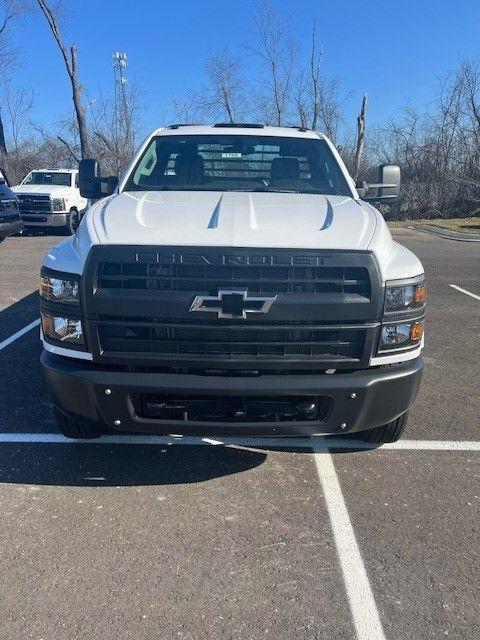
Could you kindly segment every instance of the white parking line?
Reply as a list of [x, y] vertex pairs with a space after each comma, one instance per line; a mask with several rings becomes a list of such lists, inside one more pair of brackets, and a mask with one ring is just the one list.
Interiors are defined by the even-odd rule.
[[32, 329], [40, 324], [40, 319], [37, 319], [15, 333], [0, 343], [0, 350], [5, 348], [28, 332]]
[[471, 297], [480, 301], [480, 295], [475, 294], [458, 286], [453, 284], [449, 284], [450, 287]]
[[327, 449], [321, 447], [317, 441], [313, 439], [312, 446], [314, 451], [316, 466], [322, 488], [344, 581], [356, 632], [357, 640], [385, 640], [385, 636], [374, 597], [346, 505], [331, 455]]
[[375, 450], [380, 451], [389, 450], [443, 451], [480, 452], [480, 441], [446, 441], [424, 440], [401, 440], [395, 443], [387, 444], [378, 447], [358, 440], [337, 438], [315, 438], [275, 437], [268, 438], [254, 437], [232, 437], [210, 438], [206, 437], [159, 435], [128, 435], [120, 434], [105, 435], [94, 440], [81, 439], [75, 440], [66, 438], [58, 433], [29, 433], [5, 432], [0, 434], [0, 443], [62, 444], [66, 445], [85, 444], [103, 445], [108, 444], [159, 445], [216, 446], [240, 446], [254, 448], [270, 447], [312, 450], [312, 446], [323, 451]]

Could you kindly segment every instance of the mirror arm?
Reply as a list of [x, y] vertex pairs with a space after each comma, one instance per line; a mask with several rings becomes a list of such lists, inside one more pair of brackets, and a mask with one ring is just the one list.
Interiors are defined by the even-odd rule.
[[398, 187], [398, 185], [393, 183], [392, 184], [386, 183], [368, 183], [364, 186], [367, 188], [394, 188]]
[[374, 202], [378, 202], [390, 200], [395, 200], [399, 197], [395, 195], [374, 196], [370, 196], [366, 195], [361, 198], [361, 199], [367, 201]]

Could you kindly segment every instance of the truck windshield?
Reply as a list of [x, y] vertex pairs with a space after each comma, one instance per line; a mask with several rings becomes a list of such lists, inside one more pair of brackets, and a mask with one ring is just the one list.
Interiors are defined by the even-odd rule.
[[244, 135], [213, 135], [157, 136], [152, 139], [129, 176], [125, 187], [125, 191], [155, 191], [160, 190], [275, 192], [311, 193], [351, 196], [351, 191], [341, 170], [327, 143], [321, 139]]
[[34, 171], [27, 175], [21, 184], [28, 185], [49, 185], [64, 186], [68, 187], [71, 186], [71, 174], [66, 172], [52, 172]]

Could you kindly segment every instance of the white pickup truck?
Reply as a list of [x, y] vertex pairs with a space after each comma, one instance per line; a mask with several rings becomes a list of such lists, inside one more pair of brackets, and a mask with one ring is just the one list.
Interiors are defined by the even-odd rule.
[[63, 227], [72, 234], [78, 226], [87, 205], [87, 200], [81, 196], [78, 186], [78, 170], [62, 169], [39, 169], [30, 172], [19, 185], [12, 187], [18, 198], [20, 214], [25, 226]]
[[367, 201], [397, 197], [401, 175], [397, 166], [381, 166], [378, 184], [356, 186], [331, 142], [324, 135], [302, 129], [226, 124], [210, 126], [173, 126], [157, 130], [145, 141], [120, 180], [100, 177], [97, 162], [85, 159], [80, 166], [80, 188], [84, 197], [97, 201], [88, 210], [74, 236], [51, 248], [45, 258], [41, 272], [42, 370], [53, 401], [59, 429], [68, 437], [93, 438], [104, 431], [209, 435], [307, 435], [351, 433], [374, 444], [399, 439], [421, 379], [425, 293], [424, 269], [416, 256], [393, 240], [382, 215]]

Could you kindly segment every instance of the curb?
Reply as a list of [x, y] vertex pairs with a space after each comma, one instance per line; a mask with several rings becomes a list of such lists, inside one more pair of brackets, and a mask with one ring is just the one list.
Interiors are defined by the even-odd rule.
[[475, 234], [461, 233], [438, 227], [434, 226], [426, 225], [414, 225], [407, 227], [414, 230], [418, 230], [445, 238], [459, 241], [468, 242], [480, 242], [480, 234]]

